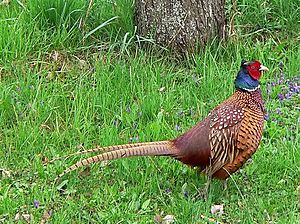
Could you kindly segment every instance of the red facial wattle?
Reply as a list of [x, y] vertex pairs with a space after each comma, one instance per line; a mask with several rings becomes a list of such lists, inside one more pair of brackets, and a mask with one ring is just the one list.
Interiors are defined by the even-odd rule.
[[252, 63], [246, 67], [251, 77], [256, 80], [259, 80], [261, 76], [261, 72], [260, 69], [261, 63], [258, 61], [256, 61]]

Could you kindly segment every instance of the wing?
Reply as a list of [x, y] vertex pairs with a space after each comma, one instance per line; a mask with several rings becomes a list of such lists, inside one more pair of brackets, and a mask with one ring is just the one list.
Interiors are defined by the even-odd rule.
[[221, 168], [219, 170], [215, 169], [214, 170], [213, 176], [220, 179], [225, 179], [231, 174], [238, 170], [253, 154], [257, 150], [260, 140], [262, 136], [264, 119], [263, 116], [263, 112], [258, 110], [256, 111], [246, 109], [244, 113], [244, 117], [240, 123], [239, 126], [235, 144], [237, 145], [234, 151], [237, 152], [236, 156], [233, 161], [229, 161], [228, 163], [224, 164], [220, 162], [214, 166]]
[[210, 126], [209, 139], [211, 151], [211, 166], [205, 170], [212, 174], [224, 166], [225, 164], [230, 163], [238, 156], [239, 152], [237, 145], [237, 138], [240, 126], [245, 114], [245, 110], [236, 105], [229, 104], [216, 108], [210, 115]]

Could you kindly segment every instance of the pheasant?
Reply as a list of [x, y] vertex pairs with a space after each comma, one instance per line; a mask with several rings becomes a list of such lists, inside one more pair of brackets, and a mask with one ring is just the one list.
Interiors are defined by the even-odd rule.
[[235, 93], [230, 97], [210, 112], [208, 116], [189, 130], [178, 137], [172, 140], [119, 145], [91, 149], [69, 155], [81, 154], [95, 152], [102, 152], [102, 153], [79, 161], [65, 170], [57, 176], [56, 180], [66, 174], [79, 168], [96, 162], [136, 156], [170, 156], [192, 167], [198, 167], [202, 172], [210, 177], [225, 180], [242, 166], [256, 151], [258, 147], [262, 136], [264, 119], [264, 107], [259, 82], [263, 70], [268, 72], [268, 68], [264, 66], [257, 60], [248, 62], [243, 60], [239, 71], [235, 80]]

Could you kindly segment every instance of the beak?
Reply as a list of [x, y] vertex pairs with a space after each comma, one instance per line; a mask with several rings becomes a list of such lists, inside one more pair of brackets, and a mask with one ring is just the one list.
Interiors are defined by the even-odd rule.
[[259, 71], [269, 71], [269, 70], [266, 66], [260, 65]]

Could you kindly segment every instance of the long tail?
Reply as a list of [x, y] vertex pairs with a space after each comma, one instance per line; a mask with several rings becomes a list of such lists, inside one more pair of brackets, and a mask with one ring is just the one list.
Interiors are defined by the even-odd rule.
[[60, 178], [66, 174], [83, 166], [102, 161], [120, 159], [118, 158], [123, 158], [137, 156], [159, 156], [176, 155], [176, 149], [171, 141], [158, 141], [160, 142], [139, 143], [135, 144], [131, 144], [119, 145], [101, 148], [99, 148], [83, 151], [84, 152], [94, 152], [103, 151], [103, 149], [108, 150], [112, 150], [105, 153], [93, 156], [79, 161], [65, 170], [55, 178], [55, 181]]
[[165, 141], [158, 141], [156, 142], [147, 142], [128, 144], [118, 145], [102, 147], [98, 147], [82, 151], [77, 152], [64, 156], [54, 158], [46, 163], [49, 164], [54, 162], [58, 160], [67, 159], [73, 156], [77, 155], [81, 155], [89, 153], [101, 152], [105, 152], [114, 151], [122, 149], [131, 148], [147, 145], [158, 145]]

